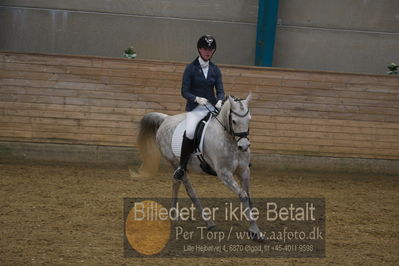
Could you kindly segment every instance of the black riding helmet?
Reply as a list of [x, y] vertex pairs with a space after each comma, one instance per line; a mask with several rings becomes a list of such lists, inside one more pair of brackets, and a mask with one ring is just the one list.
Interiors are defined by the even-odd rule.
[[213, 36], [209, 35], [205, 35], [201, 37], [200, 37], [197, 43], [197, 49], [203, 48], [208, 49], [215, 49], [216, 51], [216, 41]]

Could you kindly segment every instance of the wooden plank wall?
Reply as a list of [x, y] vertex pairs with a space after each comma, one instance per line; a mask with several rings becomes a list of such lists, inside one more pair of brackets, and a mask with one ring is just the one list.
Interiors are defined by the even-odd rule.
[[[91, 57], [0, 52], [0, 141], [11, 141], [105, 145], [134, 147], [138, 122], [145, 113], [153, 111], [175, 114], [183, 111], [185, 103], [180, 95], [181, 78], [185, 63]], [[399, 159], [399, 77], [304, 71], [280, 69], [221, 65], [226, 93], [245, 98], [249, 90], [253, 92], [251, 132], [252, 151], [260, 153], [358, 158]]]

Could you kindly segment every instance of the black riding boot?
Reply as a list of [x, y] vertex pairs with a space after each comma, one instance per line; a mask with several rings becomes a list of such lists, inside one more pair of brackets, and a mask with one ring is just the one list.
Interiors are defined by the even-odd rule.
[[179, 166], [174, 173], [174, 178], [180, 181], [183, 177], [187, 168], [187, 165], [190, 158], [190, 156], [194, 149], [194, 140], [187, 138], [185, 133], [184, 132], [183, 139], [181, 150], [180, 164]]

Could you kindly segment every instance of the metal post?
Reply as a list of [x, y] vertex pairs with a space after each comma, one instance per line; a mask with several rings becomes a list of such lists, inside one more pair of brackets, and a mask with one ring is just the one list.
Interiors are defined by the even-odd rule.
[[255, 65], [260, 66], [272, 66], [274, 49], [276, 28], [277, 22], [279, 0], [259, 0], [258, 15], [257, 31], [256, 46], [256, 50]]

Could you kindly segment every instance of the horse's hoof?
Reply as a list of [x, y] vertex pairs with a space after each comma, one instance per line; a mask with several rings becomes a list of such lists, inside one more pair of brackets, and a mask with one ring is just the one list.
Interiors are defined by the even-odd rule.
[[250, 232], [250, 236], [252, 240], [259, 241], [264, 241], [265, 239], [265, 234], [259, 231], [260, 232], [254, 232], [250, 231], [249, 234]]

